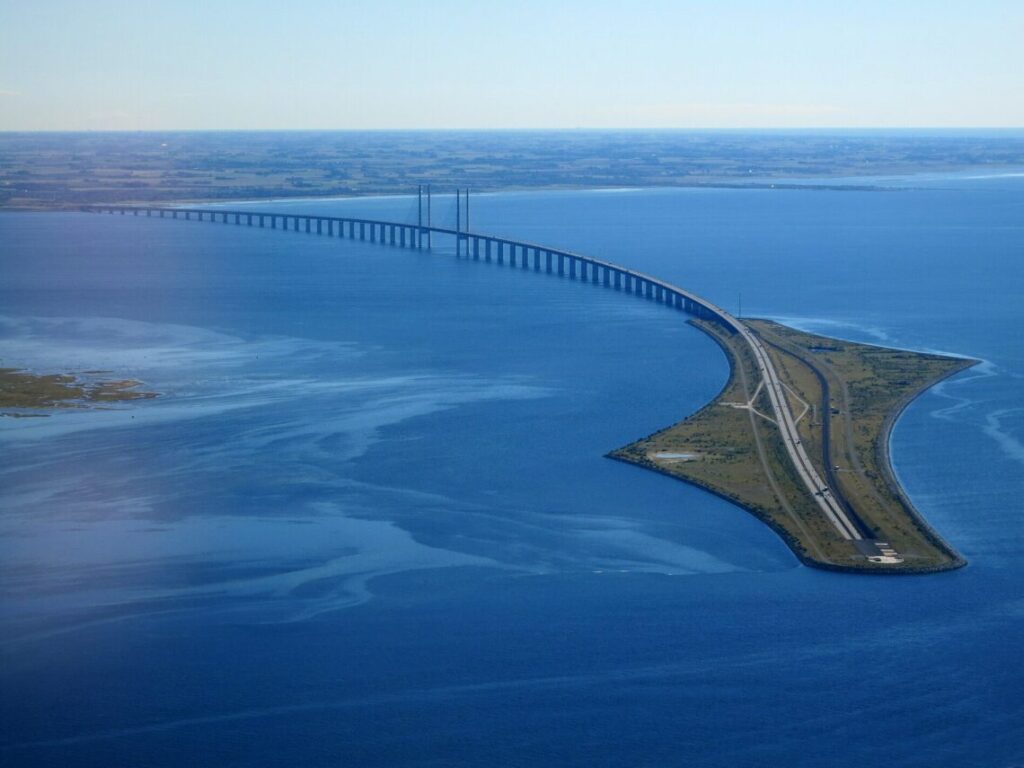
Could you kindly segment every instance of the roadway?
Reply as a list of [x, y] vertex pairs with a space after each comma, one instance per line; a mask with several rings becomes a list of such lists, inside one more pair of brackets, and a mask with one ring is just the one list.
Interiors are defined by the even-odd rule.
[[[229, 215], [250, 216], [288, 216], [299, 219], [340, 221], [411, 228], [462, 238], [476, 238], [544, 251], [615, 271], [652, 284], [689, 300], [741, 336], [752, 352], [766, 389], [785, 449], [806, 491], [844, 540], [868, 544], [861, 532], [812, 463], [801, 441], [794, 417], [785, 394], [784, 386], [767, 351], [758, 337], [740, 320], [720, 307], [686, 290], [657, 278], [610, 262], [559, 249], [554, 249], [538, 244], [463, 230], [366, 219], [354, 219], [293, 213], [273, 214], [266, 211], [178, 208], [178, 212], [223, 214], [225, 224]], [[90, 209], [134, 211], [175, 210], [162, 206], [116, 206], [91, 206]]]

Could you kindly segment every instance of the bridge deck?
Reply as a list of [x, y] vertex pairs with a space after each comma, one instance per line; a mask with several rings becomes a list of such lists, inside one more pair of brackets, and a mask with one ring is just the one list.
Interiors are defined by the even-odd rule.
[[273, 228], [280, 219], [285, 230], [291, 220], [293, 230], [298, 230], [301, 222], [305, 231], [323, 234], [324, 223], [328, 224], [327, 231], [332, 233], [337, 223], [338, 235], [344, 237], [344, 227], [352, 238], [359, 227], [359, 239], [366, 239], [366, 227], [372, 241], [376, 241], [378, 230], [383, 243], [387, 232], [391, 244], [422, 249], [424, 238], [435, 234], [454, 237], [458, 253], [464, 241], [472, 250], [474, 259], [479, 259], [479, 245], [484, 244], [487, 255], [492, 245], [521, 249], [524, 269], [529, 251], [535, 254], [534, 269], [539, 270], [540, 253], [545, 255], [545, 271], [552, 272], [552, 259], [559, 258], [559, 274], [562, 274], [563, 260], [569, 259], [570, 277], [574, 277], [576, 264], [593, 267], [592, 281], [597, 282], [597, 269], [603, 269], [606, 284], [614, 275], [616, 288], [624, 281], [627, 290], [722, 325], [731, 333], [740, 335], [752, 353], [764, 382], [786, 451], [804, 488], [842, 538], [856, 542], [865, 538], [861, 525], [847, 503], [835, 495], [818, 473], [801, 443], [795, 420], [773, 362], [759, 339], [745, 324], [720, 307], [693, 293], [658, 278], [614, 263], [566, 250], [553, 248], [534, 243], [470, 231], [375, 219], [261, 211], [153, 206], [104, 206], [89, 206], [88, 211], [152, 216], [154, 212], [163, 217], [170, 212], [175, 219], [183, 214], [189, 220], [194, 214], [201, 222], [207, 215], [212, 223], [219, 218], [226, 224], [231, 217], [239, 226], [244, 218], [247, 226], [270, 219]]

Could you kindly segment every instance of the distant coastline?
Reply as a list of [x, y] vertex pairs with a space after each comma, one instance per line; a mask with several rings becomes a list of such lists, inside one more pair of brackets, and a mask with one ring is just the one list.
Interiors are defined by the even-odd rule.
[[918, 174], [1018, 172], [1024, 169], [1024, 132], [1018, 131], [605, 131], [248, 132], [0, 133], [0, 209], [65, 209], [88, 204], [158, 204], [336, 198], [403, 194], [415, 184], [432, 184], [440, 193], [456, 186], [480, 192], [636, 188], [714, 188], [864, 190], [893, 189], [892, 184], [874, 184], [868, 179]]

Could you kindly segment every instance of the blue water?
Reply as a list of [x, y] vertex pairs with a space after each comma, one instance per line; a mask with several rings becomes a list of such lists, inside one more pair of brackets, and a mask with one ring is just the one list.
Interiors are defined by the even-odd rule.
[[[720, 390], [728, 370], [719, 349], [675, 312], [601, 288], [454, 258], [447, 242], [428, 254], [293, 233], [166, 220], [56, 213], [0, 215], [0, 364], [43, 371], [103, 369], [139, 379], [162, 396], [101, 411], [55, 411], [48, 419], [0, 419], [0, 758], [4, 765], [366, 765], [683, 766], [1013, 765], [1024, 761], [1024, 515], [1023, 309], [1024, 177], [996, 173], [878, 180], [879, 190], [632, 190], [481, 195], [473, 198], [473, 228], [578, 250], [655, 273], [730, 308], [853, 339], [972, 356], [984, 362], [920, 397], [899, 420], [892, 444], [897, 471], [917, 506], [971, 564], [953, 573], [915, 578], [849, 577], [803, 568], [769, 530], [746, 513], [695, 488], [602, 458], [604, 453], [694, 411]], [[382, 199], [253, 203], [253, 208], [354, 213], [412, 220], [414, 200]], [[452, 202], [438, 197], [434, 221], [453, 218]]]

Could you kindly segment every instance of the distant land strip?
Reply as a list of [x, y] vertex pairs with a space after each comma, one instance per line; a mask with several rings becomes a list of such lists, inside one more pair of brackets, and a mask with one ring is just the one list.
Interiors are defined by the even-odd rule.
[[811, 189], [883, 189], [865, 178], [974, 169], [980, 172], [1024, 167], [1024, 132], [992, 131], [978, 133], [845, 131], [738, 132], [716, 131], [270, 131], [250, 132], [0, 133], [0, 208], [68, 208], [88, 203], [157, 203], [406, 194], [411, 184], [432, 184], [439, 190], [451, 188], [453, 178], [477, 191], [702, 186]]

